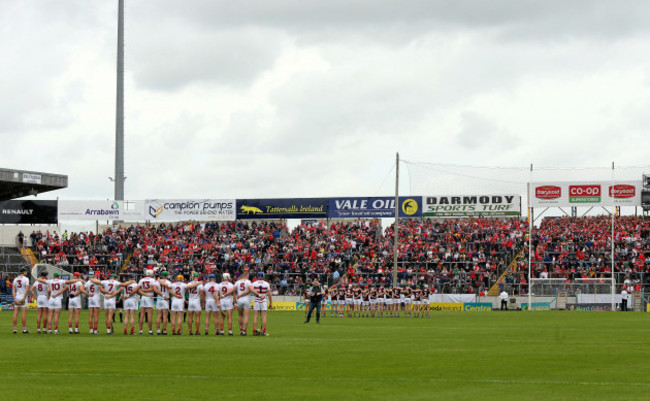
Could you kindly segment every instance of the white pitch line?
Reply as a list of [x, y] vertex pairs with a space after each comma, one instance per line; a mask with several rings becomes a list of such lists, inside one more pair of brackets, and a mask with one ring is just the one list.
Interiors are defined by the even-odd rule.
[[[413, 378], [395, 378], [387, 377], [365, 378], [313, 377], [263, 376], [255, 379], [279, 380], [320, 381], [361, 381], [365, 382], [384, 381], [409, 382], [452, 383], [502, 384], [521, 385], [559, 385], [600, 386], [618, 386], [623, 385], [645, 387], [650, 387], [650, 382], [616, 382], [608, 381], [604, 382], [594, 381], [567, 381], [545, 380], [511, 380], [489, 379], [470, 379], [466, 378], [460, 379]], [[5, 375], [22, 376], [50, 376], [59, 377], [63, 376], [76, 377], [127, 377], [175, 379], [211, 379], [250, 380], [252, 376], [194, 375], [174, 375], [140, 374], [102, 373], [75, 373], [67, 372], [63, 373], [45, 372], [5, 372]]]

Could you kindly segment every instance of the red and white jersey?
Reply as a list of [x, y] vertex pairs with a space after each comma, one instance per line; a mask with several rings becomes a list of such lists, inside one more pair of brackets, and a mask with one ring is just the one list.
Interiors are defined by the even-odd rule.
[[151, 277], [143, 277], [138, 283], [138, 285], [144, 294], [143, 295], [147, 297], [152, 297], [156, 294], [153, 291], [153, 287], [157, 284], [155, 279]]
[[49, 285], [37, 281], [34, 285], [36, 292], [37, 297], [42, 296], [46, 296], [47, 298], [49, 291]]
[[100, 293], [100, 285], [96, 284], [89, 280], [85, 284], [85, 288], [89, 295], [89, 297], [98, 297]]
[[120, 284], [117, 280], [111, 279], [107, 280], [101, 281], [102, 288], [106, 291], [110, 293], [114, 292], [120, 288]]
[[[187, 284], [183, 282], [175, 282], [171, 284], [170, 289], [171, 293], [172, 293], [177, 296], [178, 296], [182, 299], [184, 299]], [[171, 299], [179, 299], [175, 297]]]
[[130, 283], [124, 287], [125, 297], [128, 297], [136, 292], [138, 287], [138, 284], [134, 283]]
[[68, 291], [69, 295], [78, 295], [77, 293], [81, 291], [80, 289], [84, 286], [84, 283], [82, 281], [78, 281], [73, 283], [68, 284]]
[[[200, 284], [197, 286], [187, 290], [189, 295], [189, 301], [200, 301], [201, 297], [201, 293], [203, 290], [203, 284]], [[196, 282], [192, 282], [193, 285]]]
[[214, 299], [214, 295], [219, 293], [219, 284], [215, 282], [209, 282], [205, 284], [203, 289], [206, 294], [206, 299]]
[[171, 286], [172, 283], [169, 280], [165, 279], [160, 279], [159, 282], [155, 283], [156, 288], [163, 294], [163, 297], [169, 297], [169, 288], [164, 285]]
[[219, 289], [221, 297], [222, 300], [229, 301], [227, 300], [232, 301], [233, 298], [231, 294], [227, 296], [224, 295], [229, 292], [234, 286], [231, 282], [227, 281], [223, 282], [219, 284]]
[[52, 280], [48, 280], [48, 285], [50, 286], [51, 294], [52, 299], [62, 299], [62, 293], [56, 297], [54, 297], [54, 293], [55, 294], [65, 287], [65, 281], [60, 279], [54, 279]]
[[236, 292], [238, 299], [250, 299], [250, 293], [242, 297], [241, 298], [241, 294], [242, 294], [248, 290], [250, 285], [252, 284], [250, 280], [246, 279], [239, 279], [235, 284]]
[[16, 299], [21, 299], [21, 300], [25, 299], [25, 296], [29, 287], [29, 280], [27, 277], [23, 276], [17, 276], [13, 281], [13, 288], [15, 288], [16, 292]]
[[268, 295], [267, 295], [270, 291], [270, 284], [267, 282], [263, 280], [257, 280], [253, 285], [253, 289], [261, 295], [259, 296], [255, 296], [255, 301], [256, 303], [260, 303], [264, 302], [267, 298]]

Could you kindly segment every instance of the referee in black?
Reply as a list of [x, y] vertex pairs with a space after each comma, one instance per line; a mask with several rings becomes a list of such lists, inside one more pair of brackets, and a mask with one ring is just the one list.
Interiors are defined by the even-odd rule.
[[320, 317], [321, 303], [323, 296], [323, 291], [318, 280], [314, 280], [313, 285], [310, 292], [311, 293], [310, 298], [310, 305], [306, 320], [304, 323], [309, 323], [311, 316], [312, 312], [316, 309], [316, 323], [320, 323]]

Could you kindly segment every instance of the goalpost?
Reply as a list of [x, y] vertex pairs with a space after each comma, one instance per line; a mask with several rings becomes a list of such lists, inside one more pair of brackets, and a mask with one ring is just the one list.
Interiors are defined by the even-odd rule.
[[612, 282], [608, 279], [586, 279], [580, 278], [572, 280], [568, 280], [564, 278], [532, 278], [531, 282], [529, 298], [534, 302], [549, 302], [551, 309], [562, 310], [612, 310], [616, 308], [616, 304], [620, 303], [620, 299], [612, 303]]

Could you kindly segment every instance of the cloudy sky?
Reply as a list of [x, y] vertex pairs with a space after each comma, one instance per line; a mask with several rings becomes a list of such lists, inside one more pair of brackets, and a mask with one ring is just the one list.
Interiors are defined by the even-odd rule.
[[[565, 176], [565, 167], [607, 167], [613, 161], [622, 166], [647, 166], [650, 136], [646, 134], [650, 112], [650, 1], [490, 1], [276, 0], [260, 1], [176, 0], [126, 1], [126, 185], [126, 199], [355, 196], [392, 194], [395, 153], [416, 164], [402, 164], [403, 192], [462, 193], [485, 190], [486, 182], [508, 182], [508, 191], [518, 191], [530, 165], [561, 168], [552, 178]], [[69, 199], [104, 199], [113, 197], [115, 114], [117, 0], [25, 0], [0, 2], [0, 54], [0, 109], [1, 167], [68, 174], [70, 188], [42, 197]], [[469, 169], [465, 166], [515, 167], [516, 169]]]

